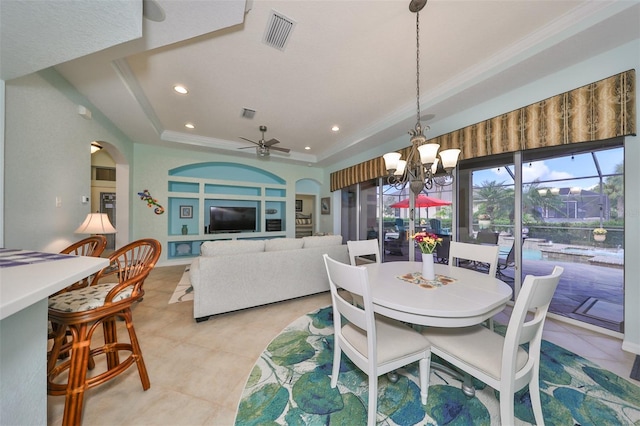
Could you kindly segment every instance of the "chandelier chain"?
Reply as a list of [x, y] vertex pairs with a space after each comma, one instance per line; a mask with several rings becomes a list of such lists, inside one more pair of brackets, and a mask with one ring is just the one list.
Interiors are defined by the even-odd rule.
[[431, 190], [434, 185], [441, 186], [447, 186], [453, 183], [453, 170], [456, 166], [458, 157], [460, 153], [460, 149], [450, 149], [441, 152], [438, 159], [438, 151], [441, 146], [437, 143], [429, 143], [424, 134], [429, 129], [429, 125], [423, 128], [420, 122], [420, 37], [419, 11], [426, 5], [427, 0], [411, 0], [409, 10], [416, 14], [416, 109], [417, 121], [414, 129], [409, 130], [412, 145], [405, 160], [401, 160], [402, 154], [395, 152], [384, 154], [385, 167], [389, 174], [387, 183], [402, 191], [408, 186], [412, 193], [417, 195], [424, 190]]
[[419, 30], [419, 12], [416, 12], [416, 84], [417, 92], [416, 90], [417, 97], [416, 95], [417, 113], [417, 123], [420, 124], [420, 53]]

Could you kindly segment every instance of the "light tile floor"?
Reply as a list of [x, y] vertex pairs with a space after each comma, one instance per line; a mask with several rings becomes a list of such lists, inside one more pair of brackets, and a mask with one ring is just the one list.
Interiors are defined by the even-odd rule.
[[[331, 303], [329, 293], [218, 316], [201, 323], [196, 323], [192, 316], [192, 303], [185, 302], [168, 305], [168, 301], [184, 271], [184, 266], [157, 267], [146, 281], [144, 300], [133, 309], [134, 321], [151, 381], [151, 389], [143, 392], [136, 367], [132, 367], [116, 379], [85, 392], [84, 425], [233, 425], [237, 406], [247, 378], [257, 358], [272, 339], [288, 324], [306, 313]], [[635, 356], [622, 351], [620, 340], [552, 320], [546, 320], [544, 338], [579, 354], [625, 378], [629, 377]], [[48, 425], [61, 424], [64, 396], [48, 396]], [[502, 313], [497, 320], [506, 323], [508, 316]], [[640, 381], [628, 380], [640, 386]]]

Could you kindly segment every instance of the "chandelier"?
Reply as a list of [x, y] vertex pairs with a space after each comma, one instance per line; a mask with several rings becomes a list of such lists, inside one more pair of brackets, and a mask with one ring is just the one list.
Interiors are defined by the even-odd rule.
[[409, 7], [410, 11], [416, 13], [416, 93], [417, 121], [414, 129], [408, 132], [411, 136], [411, 148], [406, 160], [401, 160], [401, 154], [397, 152], [391, 152], [383, 155], [388, 176], [387, 180], [390, 185], [402, 190], [408, 184], [412, 192], [417, 195], [424, 189], [431, 190], [434, 184], [440, 186], [452, 185], [453, 181], [452, 171], [456, 167], [460, 149], [450, 149], [441, 151], [438, 159], [438, 151], [441, 145], [434, 143], [428, 143], [424, 133], [429, 130], [429, 126], [423, 128], [420, 122], [420, 70], [419, 27], [419, 12], [426, 4], [428, 0], [411, 0]]

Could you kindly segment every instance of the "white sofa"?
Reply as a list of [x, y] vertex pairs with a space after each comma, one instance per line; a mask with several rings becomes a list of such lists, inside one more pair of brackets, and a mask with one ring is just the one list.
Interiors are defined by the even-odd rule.
[[342, 236], [311, 236], [298, 239], [288, 238], [278, 238], [263, 240], [243, 240], [209, 241], [202, 244], [200, 256], [192, 262], [190, 269], [190, 278], [194, 293], [194, 317], [198, 322], [206, 320], [209, 316], [286, 300], [322, 292], [329, 291], [329, 284], [322, 256], [325, 252], [334, 259], [349, 264], [347, 246], [342, 243]]

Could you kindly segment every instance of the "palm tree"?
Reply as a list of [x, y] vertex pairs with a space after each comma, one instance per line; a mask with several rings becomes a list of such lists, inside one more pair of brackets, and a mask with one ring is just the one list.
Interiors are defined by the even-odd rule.
[[603, 191], [609, 198], [611, 205], [615, 204], [618, 218], [624, 218], [624, 183], [623, 179], [624, 169], [624, 163], [620, 163], [615, 166], [614, 171], [615, 175], [606, 177], [604, 180]]
[[493, 219], [500, 217], [507, 217], [513, 203], [513, 190], [511, 190], [504, 185], [504, 181], [499, 182], [493, 181], [483, 181], [477, 191], [476, 196], [477, 201], [483, 202], [479, 210], [480, 213], [486, 213]]
[[559, 195], [555, 195], [548, 192], [540, 194], [540, 182], [536, 178], [523, 193], [523, 213], [529, 214], [537, 221], [544, 221], [544, 217], [548, 215], [547, 211], [554, 210], [559, 211], [562, 206], [562, 201]]

